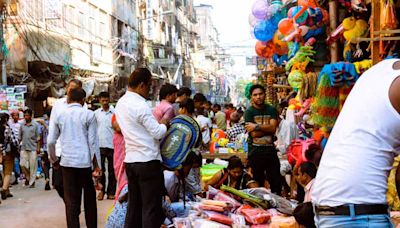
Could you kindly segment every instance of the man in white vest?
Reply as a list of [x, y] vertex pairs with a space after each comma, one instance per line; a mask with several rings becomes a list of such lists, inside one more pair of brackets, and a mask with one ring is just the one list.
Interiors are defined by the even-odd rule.
[[364, 73], [357, 82], [348, 97], [333, 129], [323, 154], [312, 192], [312, 200], [315, 210], [315, 220], [317, 227], [392, 227], [388, 211], [386, 196], [388, 176], [395, 156], [400, 153], [400, 59], [391, 59], [380, 62]]

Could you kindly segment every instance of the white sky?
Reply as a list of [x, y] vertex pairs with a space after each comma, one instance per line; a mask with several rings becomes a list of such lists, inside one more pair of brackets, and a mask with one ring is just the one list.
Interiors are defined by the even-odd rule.
[[208, 4], [213, 6], [213, 18], [215, 26], [220, 34], [220, 42], [221, 46], [232, 45], [250, 45], [255, 43], [250, 34], [250, 27], [248, 23], [248, 15], [250, 14], [253, 1], [249, 0], [195, 0], [194, 3], [195, 5], [204, 4]]
[[254, 46], [256, 41], [250, 34], [250, 27], [248, 23], [248, 19], [254, 0], [194, 0], [194, 5], [204, 4], [213, 5], [213, 22], [219, 33], [220, 45], [225, 48], [228, 54], [230, 54], [235, 63], [233, 67], [233, 74], [241, 78], [245, 78], [249, 79], [256, 70], [254, 65], [246, 66], [246, 56], [249, 57], [255, 56]]

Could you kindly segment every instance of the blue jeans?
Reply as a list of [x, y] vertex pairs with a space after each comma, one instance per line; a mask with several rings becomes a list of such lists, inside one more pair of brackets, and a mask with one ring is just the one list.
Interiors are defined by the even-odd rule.
[[351, 216], [340, 216], [342, 215], [334, 216], [327, 216], [315, 215], [315, 221], [316, 227], [321, 228], [334, 228], [338, 227], [355, 228], [366, 228], [370, 227], [375, 228], [393, 228], [393, 224], [391, 222], [389, 214], [364, 215], [355, 215], [354, 205], [349, 205]]

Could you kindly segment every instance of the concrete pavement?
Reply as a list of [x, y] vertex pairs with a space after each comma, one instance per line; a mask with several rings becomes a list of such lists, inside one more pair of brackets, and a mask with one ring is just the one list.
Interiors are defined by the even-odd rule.
[[[22, 183], [13, 186], [11, 191], [15, 197], [4, 199], [0, 205], [0, 228], [61, 228], [66, 227], [65, 211], [65, 207], [63, 202], [54, 189], [47, 191], [44, 190], [44, 178], [36, 180], [36, 187], [32, 189], [27, 187], [24, 187]], [[104, 227], [107, 213], [112, 206], [113, 200], [106, 200], [101, 201], [97, 201], [98, 215], [98, 227]], [[80, 219], [81, 227], [86, 227], [85, 223], [83, 205], [82, 201], [82, 209]]]

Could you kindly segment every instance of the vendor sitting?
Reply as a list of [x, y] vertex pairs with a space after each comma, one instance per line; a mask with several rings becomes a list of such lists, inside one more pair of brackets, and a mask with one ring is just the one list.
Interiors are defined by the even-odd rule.
[[254, 188], [258, 187], [257, 182], [253, 180], [251, 176], [245, 172], [244, 167], [240, 159], [236, 156], [229, 157], [228, 167], [218, 172], [206, 183], [205, 187], [206, 191], [210, 185], [215, 188], [220, 188], [221, 185], [225, 185], [236, 189], [241, 190], [249, 188]]

